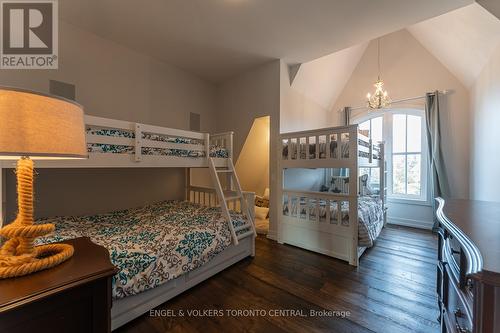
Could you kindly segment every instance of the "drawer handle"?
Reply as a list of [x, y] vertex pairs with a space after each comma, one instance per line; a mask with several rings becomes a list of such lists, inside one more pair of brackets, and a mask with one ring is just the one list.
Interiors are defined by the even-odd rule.
[[459, 333], [471, 333], [471, 331], [467, 328], [463, 328], [459, 323], [458, 318], [462, 318], [463, 317], [463, 313], [462, 312], [458, 307], [454, 312], [455, 319], [456, 329]]

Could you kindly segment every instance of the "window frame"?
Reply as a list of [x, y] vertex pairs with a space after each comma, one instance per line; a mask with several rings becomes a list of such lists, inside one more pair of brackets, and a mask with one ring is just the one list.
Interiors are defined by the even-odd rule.
[[[354, 124], [359, 124], [368, 120], [382, 116], [382, 135], [385, 145], [387, 176], [386, 182], [387, 190], [387, 198], [388, 202], [413, 204], [431, 206], [429, 179], [428, 152], [425, 113], [424, 110], [414, 109], [384, 109], [367, 112], [355, 117], [351, 118]], [[421, 158], [421, 195], [393, 194], [393, 155], [407, 155], [413, 152], [397, 153], [393, 153], [393, 115], [401, 114], [417, 116], [421, 117], [421, 150], [420, 154]], [[408, 135], [408, 130], [405, 134]], [[370, 130], [371, 132], [371, 123]]]

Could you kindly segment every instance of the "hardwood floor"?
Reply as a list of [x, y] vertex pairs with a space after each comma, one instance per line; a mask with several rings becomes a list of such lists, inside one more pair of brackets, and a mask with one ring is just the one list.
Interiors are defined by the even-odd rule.
[[[118, 330], [120, 332], [356, 332], [415, 332], [430, 333], [439, 331], [437, 319], [438, 312], [435, 294], [435, 267], [437, 240], [431, 233], [403, 227], [385, 227], [374, 247], [365, 252], [357, 269], [339, 260], [290, 246], [279, 244], [259, 236], [256, 241], [256, 256], [240, 262], [161, 306], [157, 310], [170, 310], [178, 316], [152, 316], [146, 314]], [[344, 311], [345, 317], [309, 316], [311, 311], [331, 310]], [[225, 310], [246, 310], [250, 309], [265, 310], [250, 316], [236, 316], [229, 314]], [[277, 310], [301, 310], [302, 316], [280, 316]], [[215, 310], [200, 317], [187, 315], [187, 310], [208, 310]], [[179, 311], [183, 311], [185, 316], [180, 316]]]

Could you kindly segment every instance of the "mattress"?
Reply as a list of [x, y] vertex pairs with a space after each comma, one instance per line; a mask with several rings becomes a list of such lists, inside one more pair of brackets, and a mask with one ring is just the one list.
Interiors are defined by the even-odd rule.
[[[165, 156], [188, 157], [192, 158], [205, 157], [205, 153], [202, 147], [199, 148], [202, 150], [182, 149], [170, 149], [164, 148], [142, 147], [141, 152], [142, 155], [158, 155]], [[135, 146], [89, 143], [86, 150], [90, 153], [104, 153], [127, 154], [135, 154]], [[201, 145], [203, 141], [194, 139], [147, 133], [142, 133], [142, 138], [147, 140], [158, 141], [180, 144]], [[88, 127], [87, 126], [86, 131], [87, 134], [102, 136], [130, 138], [135, 138], [135, 133], [131, 131], [112, 129], [107, 129]], [[210, 145], [210, 157], [223, 158], [228, 158], [229, 156], [228, 150], [223, 147], [216, 145]]]
[[[373, 246], [376, 239], [379, 235], [383, 227], [384, 222], [384, 218], [382, 201], [377, 197], [362, 196], [358, 200], [358, 247], [369, 247]], [[319, 212], [317, 213], [317, 202], [314, 200], [310, 200], [308, 205], [305, 200], [299, 200], [296, 198], [292, 199], [290, 207], [291, 215], [303, 219], [307, 219], [307, 208], [308, 210], [310, 219], [314, 221], [317, 220], [316, 215], [319, 214], [319, 222], [325, 222], [327, 206], [325, 200], [320, 200], [319, 205]], [[339, 201], [332, 201], [329, 206], [330, 212], [330, 224], [340, 224], [345, 226], [349, 226], [349, 210], [348, 201], [340, 201], [340, 215], [338, 209]], [[287, 203], [283, 207], [283, 215], [290, 215]]]
[[[182, 201], [165, 201], [142, 207], [96, 215], [75, 217], [71, 216], [48, 218], [39, 220], [35, 223], [54, 223], [56, 228], [54, 233], [36, 240], [37, 244], [45, 244], [83, 236], [90, 237], [93, 242], [108, 249], [111, 261], [120, 271], [113, 277], [112, 293], [114, 298], [121, 298], [139, 293], [156, 287], [168, 281], [176, 278], [203, 265], [232, 244], [232, 239], [226, 220], [222, 217], [220, 208], [212, 208]], [[231, 211], [233, 225], [238, 226], [246, 222], [244, 217], [240, 214]], [[249, 229], [243, 229], [237, 233], [244, 233]]]

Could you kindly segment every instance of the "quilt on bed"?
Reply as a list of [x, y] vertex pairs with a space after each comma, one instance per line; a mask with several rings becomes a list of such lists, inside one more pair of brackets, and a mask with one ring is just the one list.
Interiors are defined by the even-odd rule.
[[[205, 157], [205, 152], [202, 150], [176, 149], [163, 148], [141, 147], [141, 154], [146, 155], [160, 155], [165, 156], [188, 157], [194, 158], [201, 157]], [[92, 143], [87, 145], [87, 151], [90, 153], [105, 153], [128, 154], [135, 154], [135, 147], [124, 145], [105, 144], [97, 143]], [[148, 133], [142, 133], [142, 138], [148, 140], [165, 142], [170, 143], [183, 144], [200, 145], [204, 142], [200, 140], [156, 134]], [[114, 137], [128, 138], [132, 139], [135, 138], [135, 133], [130, 131], [113, 129], [106, 129], [87, 127], [86, 130], [86, 134]], [[223, 147], [216, 145], [210, 145], [210, 157], [223, 158], [228, 158], [229, 156], [228, 150]]]
[[358, 242], [358, 247], [370, 247], [374, 245], [374, 242], [379, 235], [384, 225], [384, 215], [382, 202], [380, 198], [360, 197], [358, 201], [358, 217], [359, 221]]
[[[384, 221], [384, 217], [382, 205], [382, 201], [378, 198], [366, 196], [363, 196], [358, 198], [358, 247], [370, 247], [374, 245], [374, 242], [379, 235], [383, 227]], [[311, 220], [316, 220], [317, 205], [315, 200], [310, 200], [308, 206], [305, 200], [300, 200], [300, 207], [297, 206], [298, 200], [292, 200], [291, 205], [291, 215], [305, 219], [307, 216], [307, 207], [309, 207], [309, 216]], [[349, 209], [347, 201], [342, 201], [341, 205], [340, 220], [341, 225], [349, 226]], [[338, 201], [330, 202], [330, 213], [331, 223], [338, 224], [339, 215], [338, 208]], [[320, 222], [326, 220], [326, 200], [320, 200], [319, 207], [319, 218]], [[288, 216], [288, 206], [286, 203], [283, 208], [283, 214]]]
[[[57, 217], [38, 220], [37, 223], [55, 223], [56, 229], [53, 234], [37, 239], [38, 244], [55, 242], [82, 236], [90, 237], [92, 241], [107, 248], [110, 254], [111, 262], [120, 269], [113, 279], [113, 297], [121, 298], [154, 288], [185, 273], [200, 267], [228, 247], [232, 241], [227, 223], [222, 216], [219, 208], [212, 208], [181, 201], [165, 201], [143, 207], [90, 216], [74, 217]], [[237, 226], [245, 223], [244, 217], [232, 211], [233, 224]], [[238, 233], [247, 232], [242, 230]]]

